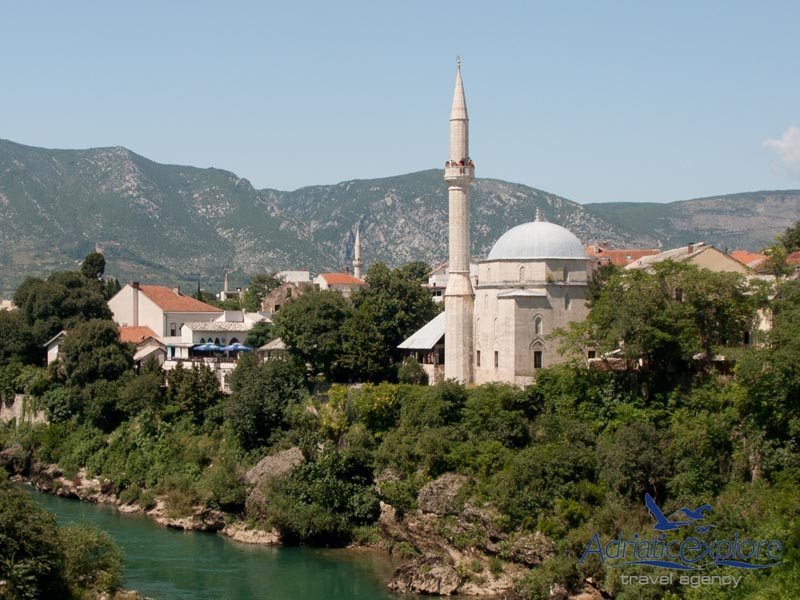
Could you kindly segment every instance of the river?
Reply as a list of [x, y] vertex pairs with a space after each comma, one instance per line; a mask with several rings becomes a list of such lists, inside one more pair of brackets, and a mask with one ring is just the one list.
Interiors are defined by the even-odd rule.
[[114, 507], [78, 502], [29, 490], [34, 498], [46, 509], [56, 515], [59, 525], [72, 522], [93, 524], [108, 532], [123, 549], [125, 557], [124, 586], [156, 600], [246, 600], [254, 599], [285, 600], [385, 600], [398, 598], [387, 590], [384, 584], [391, 572], [391, 565], [385, 557], [361, 551], [264, 547], [241, 544], [213, 534], [177, 531], [158, 526], [145, 516], [120, 514]]

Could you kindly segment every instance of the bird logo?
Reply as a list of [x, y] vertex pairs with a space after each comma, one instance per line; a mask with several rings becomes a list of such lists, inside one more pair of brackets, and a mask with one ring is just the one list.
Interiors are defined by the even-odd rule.
[[[696, 523], [705, 519], [705, 513], [712, 511], [712, 506], [708, 504], [703, 505], [693, 509], [687, 507], [683, 507], [673, 512], [671, 516], [682, 514], [682, 517], [674, 520], [667, 517], [656, 503], [653, 497], [649, 493], [645, 493], [645, 504], [651, 514], [656, 522], [653, 527], [654, 530], [662, 532], [676, 530]], [[697, 530], [702, 533], [708, 531], [713, 525], [707, 526], [698, 526]]]

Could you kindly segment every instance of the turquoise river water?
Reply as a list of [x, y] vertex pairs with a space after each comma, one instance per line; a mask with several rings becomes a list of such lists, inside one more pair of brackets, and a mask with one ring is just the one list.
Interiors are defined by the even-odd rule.
[[31, 491], [31, 495], [46, 509], [56, 515], [59, 525], [72, 522], [93, 524], [108, 532], [123, 549], [125, 556], [124, 586], [156, 600], [240, 600], [260, 599], [281, 600], [384, 600], [401, 598], [387, 591], [385, 584], [392, 570], [387, 558], [360, 551], [260, 547], [240, 544], [213, 534], [176, 531], [160, 527], [142, 515], [123, 515], [110, 506], [88, 504]]

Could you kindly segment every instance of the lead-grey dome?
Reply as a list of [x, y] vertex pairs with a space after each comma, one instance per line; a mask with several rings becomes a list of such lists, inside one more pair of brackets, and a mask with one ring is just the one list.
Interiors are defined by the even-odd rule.
[[515, 227], [503, 234], [494, 245], [488, 255], [487, 259], [587, 259], [583, 246], [578, 238], [568, 230], [556, 224], [544, 221], [533, 221]]

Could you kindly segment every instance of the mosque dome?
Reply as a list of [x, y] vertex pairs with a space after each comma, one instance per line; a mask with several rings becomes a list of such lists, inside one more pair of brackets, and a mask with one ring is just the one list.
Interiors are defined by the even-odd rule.
[[488, 255], [488, 260], [497, 259], [586, 259], [584, 248], [579, 239], [568, 230], [556, 224], [539, 220], [516, 226], [502, 235], [494, 245]]

